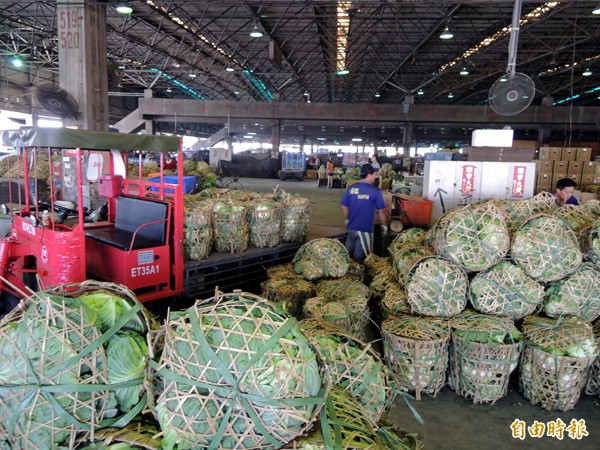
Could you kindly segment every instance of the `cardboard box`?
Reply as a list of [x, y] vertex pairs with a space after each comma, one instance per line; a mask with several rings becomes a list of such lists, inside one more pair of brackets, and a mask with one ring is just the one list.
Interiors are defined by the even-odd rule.
[[318, 170], [316, 169], [307, 169], [306, 172], [305, 178], [309, 180], [317, 180], [318, 178]]
[[562, 148], [558, 147], [541, 147], [539, 151], [539, 158], [537, 159], [544, 160], [560, 160], [562, 156]]
[[584, 186], [595, 184], [595, 177], [592, 175], [582, 175], [581, 179], [580, 180], [581, 185]]
[[562, 149], [562, 153], [561, 160], [566, 161], [575, 161], [577, 156], [577, 148], [573, 148], [569, 147], [568, 148], [564, 148]]
[[568, 164], [568, 173], [571, 174], [577, 174], [578, 178], [581, 178], [581, 176], [583, 168], [584, 163], [579, 161], [569, 161]]
[[593, 193], [587, 192], [582, 192], [581, 195], [581, 202], [582, 204], [585, 203], [590, 200], [598, 200], [599, 196], [598, 196], [597, 192]]
[[581, 163], [583, 164], [582, 171], [582, 176], [587, 175], [592, 175], [592, 176], [596, 174], [596, 169], [597, 163], [595, 162], [589, 161], [585, 162], [585, 161]]
[[552, 173], [554, 166], [554, 161], [552, 160], [536, 160], [536, 173]]
[[592, 149], [590, 148], [577, 148], [577, 155], [576, 160], [579, 161], [586, 162], [591, 161], [591, 157]]
[[569, 174], [568, 167], [568, 162], [566, 161], [555, 161], [554, 163], [553, 170], [553, 174], [563, 174], [565, 177], [568, 172]]

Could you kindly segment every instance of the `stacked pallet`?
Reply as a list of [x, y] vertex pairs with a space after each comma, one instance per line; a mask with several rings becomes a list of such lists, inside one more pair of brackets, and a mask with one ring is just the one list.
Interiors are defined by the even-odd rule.
[[539, 152], [539, 158], [536, 162], [536, 193], [543, 192], [554, 192], [557, 180], [563, 178], [572, 178], [577, 184], [578, 189], [584, 191], [586, 186], [594, 184], [594, 178], [596, 177], [597, 163], [591, 160], [592, 149], [588, 147], [577, 148], [573, 147], [542, 147]]

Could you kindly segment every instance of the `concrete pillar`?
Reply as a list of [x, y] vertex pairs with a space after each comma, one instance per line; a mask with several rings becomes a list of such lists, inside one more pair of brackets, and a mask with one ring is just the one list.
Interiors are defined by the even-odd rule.
[[280, 120], [276, 120], [274, 124], [272, 126], [272, 142], [271, 157], [277, 159], [278, 159], [279, 155], [280, 139]]
[[410, 157], [410, 147], [411, 139], [410, 141], [411, 133], [411, 126], [410, 124], [406, 124], [403, 129], [403, 155], [408, 157], [409, 155]]
[[[144, 126], [146, 135], [147, 134], [153, 135], [155, 129], [153, 120], [144, 120]], [[153, 90], [151, 89], [145, 89], [144, 92], [144, 98], [153, 98]]]
[[108, 131], [108, 87], [106, 33], [106, 4], [89, 0], [57, 0], [57, 16], [59, 59], [59, 81], [60, 87], [68, 92], [77, 102], [79, 113], [78, 118], [65, 120], [65, 124], [76, 126], [82, 129], [98, 131]]

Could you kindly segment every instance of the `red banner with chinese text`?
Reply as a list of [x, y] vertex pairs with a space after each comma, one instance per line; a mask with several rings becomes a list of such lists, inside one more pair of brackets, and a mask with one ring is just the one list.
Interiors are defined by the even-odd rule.
[[462, 187], [461, 191], [463, 196], [472, 196], [474, 188], [475, 166], [471, 165], [463, 165], [462, 183]]
[[526, 171], [526, 166], [515, 166], [514, 168], [512, 184], [512, 192], [511, 197], [517, 197], [522, 198], [524, 194], [525, 181]]

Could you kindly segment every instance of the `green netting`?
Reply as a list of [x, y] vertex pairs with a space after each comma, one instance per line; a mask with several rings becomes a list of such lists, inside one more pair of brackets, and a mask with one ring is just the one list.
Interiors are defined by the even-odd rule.
[[583, 264], [573, 273], [567, 277], [561, 280], [548, 285], [544, 302], [544, 310], [545, 314], [551, 317], [557, 317], [561, 315], [570, 315], [582, 318], [587, 321], [592, 322], [600, 315], [600, 273], [589, 264]]
[[426, 257], [415, 263], [407, 275], [407, 281], [405, 287], [408, 299], [413, 311], [417, 314], [428, 316], [450, 317], [460, 313], [466, 305], [467, 300], [466, 296], [468, 284], [467, 276], [459, 266], [447, 260], [437, 257]]
[[591, 325], [580, 319], [566, 316], [558, 319], [543, 318], [536, 316], [528, 316], [524, 319], [522, 327], [526, 345], [522, 354], [519, 367], [519, 387], [524, 396], [533, 404], [540, 404], [544, 409], [566, 411], [574, 408], [579, 399], [585, 383], [588, 370], [598, 354], [598, 350]]
[[213, 229], [212, 222], [212, 211], [213, 205], [211, 201], [203, 199], [197, 195], [190, 198], [186, 196], [185, 201], [184, 224], [184, 258], [187, 260], [201, 260], [207, 258], [211, 252], [212, 246]]
[[277, 449], [301, 435], [310, 428], [324, 403], [330, 384], [319, 358], [294, 319], [270, 302], [249, 293], [219, 294], [203, 302], [199, 302], [184, 311], [170, 313], [163, 329], [166, 344], [156, 371], [162, 388], [157, 403], [156, 412], [163, 434], [162, 444], [165, 449], [227, 448], [232, 449]]
[[213, 230], [215, 251], [222, 252], [239, 253], [245, 251], [248, 247], [249, 231], [247, 214], [247, 210], [243, 205], [231, 202], [216, 202], [213, 208]]
[[295, 271], [308, 280], [315, 280], [323, 278], [340, 278], [346, 275], [348, 271], [350, 259], [346, 248], [339, 240], [324, 238], [312, 240], [305, 244], [299, 249], [294, 257], [293, 262], [295, 266]]
[[313, 345], [318, 348], [326, 364], [330, 369], [333, 385], [345, 389], [353, 395], [368, 412], [367, 417], [374, 425], [388, 410], [395, 397], [391, 389], [390, 374], [378, 355], [371, 346], [350, 335], [344, 330], [330, 323], [312, 319], [306, 319], [299, 324]]
[[521, 267], [508, 262], [502, 262], [495, 265], [486, 271], [478, 274], [472, 279], [469, 288], [469, 297], [472, 305], [478, 312], [512, 318], [514, 321], [532, 313], [541, 306], [544, 298], [544, 289], [542, 285], [528, 276]]
[[262, 200], [255, 200], [249, 207], [249, 216], [250, 242], [252, 246], [259, 248], [273, 247], [280, 244], [281, 240], [281, 229], [282, 209], [280, 204], [275, 202]]
[[435, 234], [434, 247], [438, 255], [450, 260], [468, 271], [482, 271], [501, 261], [507, 253], [510, 245], [510, 239], [503, 212], [493, 202], [485, 202], [452, 211], [442, 217], [435, 228]]
[[451, 335], [450, 364], [449, 379], [450, 385], [456, 393], [470, 399], [475, 403], [488, 403], [493, 404], [507, 393], [510, 375], [517, 366], [522, 346], [521, 341], [521, 335], [511, 319], [475, 313], [470, 311], [465, 312], [449, 320]]
[[448, 343], [450, 334], [447, 319], [428, 317], [421, 317], [406, 315], [401, 315], [385, 320], [382, 324], [382, 334], [384, 342], [384, 353], [391, 371], [395, 374], [399, 388], [415, 393], [416, 400], [421, 400], [421, 394], [425, 393], [435, 397], [446, 383], [446, 371], [448, 364]]
[[580, 265], [583, 257], [574, 233], [560, 218], [548, 215], [538, 215], [525, 222], [514, 235], [511, 247], [511, 255], [514, 261], [521, 266], [530, 277], [542, 282], [556, 281], [574, 272]]

